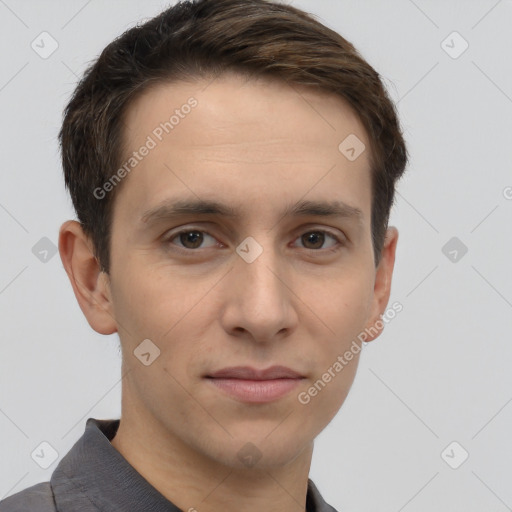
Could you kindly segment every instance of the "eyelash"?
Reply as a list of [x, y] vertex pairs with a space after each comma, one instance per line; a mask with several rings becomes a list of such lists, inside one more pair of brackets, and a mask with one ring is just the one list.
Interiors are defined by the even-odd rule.
[[[311, 229], [304, 232], [293, 241], [297, 240], [302, 236], [309, 233], [321, 233], [330, 237], [336, 241], [336, 245], [326, 249], [314, 249], [302, 248], [315, 253], [333, 253], [339, 251], [345, 244], [339, 237], [330, 231], [323, 229]], [[208, 235], [215, 239], [215, 237], [203, 229], [187, 228], [188, 229], [183, 229], [165, 238], [164, 243], [169, 246], [173, 245], [173, 250], [184, 253], [198, 252], [202, 248], [191, 249], [178, 246], [172, 244], [172, 241], [184, 233], [197, 232]]]

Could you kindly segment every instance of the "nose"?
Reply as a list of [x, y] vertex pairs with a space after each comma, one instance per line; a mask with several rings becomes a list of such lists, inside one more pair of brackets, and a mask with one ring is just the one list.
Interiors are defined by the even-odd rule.
[[261, 254], [253, 261], [247, 260], [237, 254], [235, 256], [234, 267], [230, 273], [229, 282], [225, 283], [224, 295], [226, 299], [221, 316], [221, 323], [226, 332], [233, 336], [250, 338], [261, 343], [266, 343], [289, 336], [296, 328], [298, 323], [298, 316], [295, 302], [297, 298], [293, 291], [292, 274], [288, 272], [284, 263], [279, 261], [278, 256], [271, 249], [265, 248]]

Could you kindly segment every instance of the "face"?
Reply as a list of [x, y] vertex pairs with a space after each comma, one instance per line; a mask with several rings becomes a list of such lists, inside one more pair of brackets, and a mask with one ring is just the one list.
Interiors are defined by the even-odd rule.
[[[132, 105], [126, 115], [126, 161], [137, 150], [137, 161], [121, 184], [114, 204], [109, 284], [110, 306], [122, 344], [124, 371], [129, 370], [122, 393], [138, 416], [176, 441], [232, 468], [241, 464], [238, 453], [247, 442], [254, 443], [262, 457], [259, 466], [285, 465], [305, 449], [340, 409], [354, 380], [359, 354], [353, 342], [362, 331], [376, 321], [387, 301], [386, 289], [376, 294], [377, 270], [374, 265], [371, 235], [371, 186], [368, 150], [351, 162], [337, 147], [353, 133], [369, 148], [369, 140], [357, 116], [340, 98], [277, 82], [247, 80], [232, 74], [209, 82], [161, 84], [149, 90]], [[232, 382], [206, 377], [226, 367], [243, 366], [264, 369], [278, 364], [294, 370], [301, 378], [278, 383], [270, 381], [230, 394]], [[342, 365], [339, 358], [349, 350], [354, 357]], [[145, 364], [134, 353], [145, 352]]]

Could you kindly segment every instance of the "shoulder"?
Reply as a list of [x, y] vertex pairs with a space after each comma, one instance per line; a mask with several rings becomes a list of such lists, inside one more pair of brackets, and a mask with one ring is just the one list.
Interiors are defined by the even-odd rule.
[[57, 512], [50, 482], [41, 482], [16, 493], [0, 501], [0, 512]]

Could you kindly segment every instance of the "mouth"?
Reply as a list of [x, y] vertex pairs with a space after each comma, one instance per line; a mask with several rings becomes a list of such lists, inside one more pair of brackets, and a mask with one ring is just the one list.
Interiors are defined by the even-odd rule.
[[267, 369], [260, 370], [250, 367], [237, 367], [225, 368], [204, 377], [217, 388], [229, 396], [239, 401], [251, 403], [264, 403], [277, 400], [285, 396], [301, 382], [306, 377], [298, 372], [283, 366], [273, 366]]

